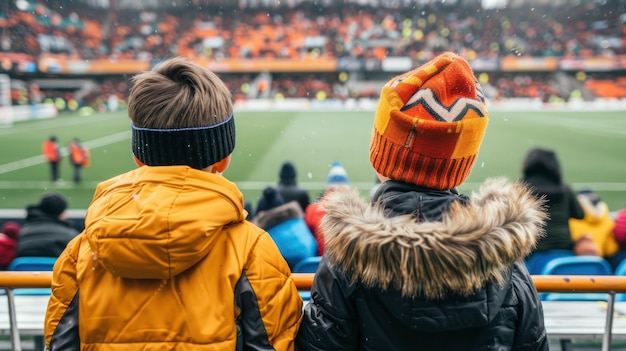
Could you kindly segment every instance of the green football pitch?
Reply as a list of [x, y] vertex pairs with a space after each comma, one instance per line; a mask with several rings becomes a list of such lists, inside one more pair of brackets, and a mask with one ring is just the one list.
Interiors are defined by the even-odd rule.
[[[100, 113], [89, 116], [63, 115], [51, 119], [24, 121], [0, 130], [0, 209], [21, 209], [37, 200], [44, 192], [57, 191], [67, 196], [71, 209], [86, 209], [98, 182], [135, 168], [130, 147], [130, 124], [125, 111], [113, 113]], [[262, 189], [277, 182], [280, 165], [286, 160], [292, 161], [298, 170], [298, 183], [308, 189], [313, 199], [323, 190], [330, 165], [335, 160], [341, 161], [348, 173], [350, 181], [365, 197], [375, 180], [375, 174], [369, 163], [368, 153], [373, 117], [373, 111], [317, 111], [295, 112], [279, 111], [263, 112], [239, 111], [235, 114], [237, 130], [237, 143], [231, 165], [224, 175], [239, 186], [245, 198], [255, 204]], [[626, 207], [626, 116], [623, 111], [596, 112], [522, 111], [492, 111], [488, 128], [476, 163], [470, 177], [458, 190], [467, 193], [477, 190], [480, 183], [489, 177], [504, 176], [514, 179], [520, 178], [521, 162], [527, 151], [535, 146], [554, 149], [559, 156], [565, 180], [575, 189], [590, 187], [596, 190], [613, 211]], [[65, 180], [56, 184], [49, 182], [49, 169], [41, 154], [41, 142], [51, 135], [56, 135], [66, 155], [66, 144], [76, 136], [91, 150], [92, 163], [83, 173], [84, 182], [75, 186], [71, 181], [71, 167], [67, 156], [62, 160], [61, 177]]]

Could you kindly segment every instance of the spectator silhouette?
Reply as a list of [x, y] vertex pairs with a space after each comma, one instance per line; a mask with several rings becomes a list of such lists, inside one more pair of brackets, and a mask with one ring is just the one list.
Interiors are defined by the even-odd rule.
[[70, 156], [70, 160], [73, 168], [73, 180], [76, 185], [82, 182], [82, 168], [90, 166], [90, 152], [82, 143], [78, 138], [75, 138], [70, 141], [68, 148]]
[[21, 226], [18, 222], [12, 221], [6, 221], [3, 225], [0, 231], [0, 270], [5, 270], [13, 260], [16, 256], [17, 241], [19, 237]]
[[560, 163], [554, 150], [542, 148], [534, 148], [527, 153], [522, 165], [523, 181], [532, 187], [536, 196], [545, 199], [549, 218], [546, 225], [546, 235], [540, 239], [533, 253], [541, 252], [549, 250], [571, 250], [574, 254], [574, 241], [571, 234], [569, 223], [569, 219], [584, 219], [584, 212], [582, 208], [570, 186], [564, 183]]
[[33, 256], [54, 257], [58, 257], [65, 248], [68, 243], [78, 234], [78, 230], [66, 218], [66, 210], [68, 205], [64, 196], [59, 193], [52, 192], [44, 194], [40, 199], [39, 203], [27, 206], [26, 210], [27, 214], [19, 236], [17, 248], [16, 257]]
[[52, 182], [57, 182], [59, 179], [59, 165], [61, 158], [61, 156], [56, 136], [50, 136], [42, 145], [42, 152], [50, 166], [50, 178]]
[[305, 211], [310, 202], [309, 194], [307, 190], [297, 185], [297, 172], [293, 162], [287, 161], [282, 164], [279, 174], [279, 180], [277, 190], [285, 201], [286, 202], [297, 201], [303, 211]]
[[459, 194], [455, 189], [468, 177], [477, 155], [488, 121], [488, 114], [481, 89], [468, 63], [456, 54], [444, 53], [421, 67], [393, 78], [383, 87], [375, 116], [370, 148], [370, 161], [383, 182], [372, 201], [365, 200], [356, 190], [332, 191], [321, 202], [327, 212], [321, 224], [326, 242], [324, 254], [314, 278], [311, 294], [296, 340], [297, 350], [522, 350], [549, 350], [540, 299], [522, 260], [535, 244], [545, 215], [539, 202], [524, 185], [503, 179], [487, 180], [473, 198]]
[[312, 234], [304, 221], [304, 214], [298, 203], [294, 200], [286, 202], [274, 187], [266, 187], [258, 202], [256, 215], [252, 221], [260, 227], [266, 230], [275, 242], [283, 256], [291, 268], [304, 259], [316, 255], [317, 251], [317, 244]]

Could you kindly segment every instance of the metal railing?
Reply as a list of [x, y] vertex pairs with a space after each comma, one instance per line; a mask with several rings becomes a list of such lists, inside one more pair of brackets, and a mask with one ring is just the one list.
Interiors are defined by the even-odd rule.
[[[615, 300], [615, 293], [626, 293], [626, 276], [573, 276], [533, 275], [532, 279], [539, 292], [566, 292], [583, 293], [592, 292], [608, 294], [605, 330], [602, 342], [602, 351], [610, 351]], [[13, 272], [1, 271], [0, 276], [0, 289], [5, 289], [7, 295], [11, 341], [12, 346], [14, 351], [21, 351], [20, 333], [17, 324], [13, 289], [26, 288], [50, 288], [52, 272]], [[310, 290], [314, 275], [313, 273], [294, 273], [293, 278], [298, 290]]]
[[21, 342], [20, 335], [17, 323], [15, 303], [14, 293], [13, 290], [17, 288], [50, 288], [51, 284], [52, 272], [5, 272], [0, 272], [0, 289], [5, 289], [7, 298], [9, 318], [10, 334], [10, 338], [13, 351], [21, 351]]
[[[615, 304], [615, 293], [626, 293], [626, 276], [578, 276], [534, 275], [532, 278], [538, 292], [561, 292], [584, 293], [592, 292], [608, 294], [606, 315], [605, 320], [605, 326], [602, 343], [602, 351], [608, 351], [611, 349], [613, 325], [613, 320]], [[314, 274], [310, 273], [304, 274], [293, 274], [294, 281], [299, 290], [310, 290]]]

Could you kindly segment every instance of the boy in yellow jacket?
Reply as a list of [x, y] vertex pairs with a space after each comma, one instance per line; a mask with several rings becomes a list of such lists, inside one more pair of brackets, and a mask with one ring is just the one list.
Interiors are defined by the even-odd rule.
[[173, 58], [133, 78], [128, 110], [132, 125], [132, 150], [139, 168], [102, 182], [97, 188], [86, 217], [84, 231], [71, 241], [55, 265], [52, 282], [52, 293], [46, 314], [44, 332], [47, 347], [51, 350], [244, 350], [293, 350], [293, 342], [302, 314], [302, 302], [287, 265], [271, 238], [265, 231], [246, 221], [242, 195], [237, 186], [221, 175], [229, 165], [235, 144], [235, 125], [230, 91], [215, 74], [182, 58]]

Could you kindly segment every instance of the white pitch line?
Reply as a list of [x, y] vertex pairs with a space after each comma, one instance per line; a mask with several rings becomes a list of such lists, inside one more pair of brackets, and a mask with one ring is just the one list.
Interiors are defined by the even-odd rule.
[[[13, 171], [30, 167], [39, 164], [47, 162], [42, 154], [24, 159], [0, 165], [0, 174], [8, 173]], [[106, 146], [121, 141], [126, 140], [131, 138], [131, 131], [125, 131], [89, 141], [83, 142], [84, 146], [91, 150], [104, 146]], [[67, 147], [61, 147], [60, 152], [63, 157], [69, 155]]]

